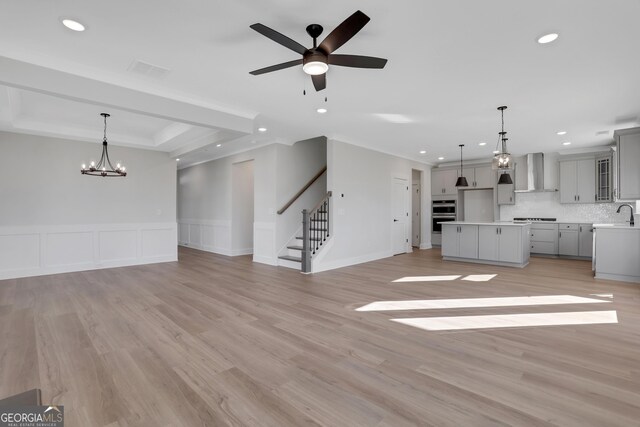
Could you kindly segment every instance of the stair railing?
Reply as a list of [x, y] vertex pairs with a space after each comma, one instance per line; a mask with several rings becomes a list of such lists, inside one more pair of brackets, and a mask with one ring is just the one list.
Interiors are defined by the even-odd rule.
[[302, 245], [303, 247], [301, 257], [301, 269], [303, 273], [311, 272], [311, 259], [321, 247], [330, 235], [330, 200], [332, 193], [330, 190], [325, 197], [311, 210], [304, 209], [302, 212], [303, 217], [302, 222], [303, 226], [302, 237]]
[[293, 196], [281, 209], [277, 211], [277, 214], [280, 215], [286, 211], [309, 187], [326, 172], [327, 168], [325, 165], [317, 174], [313, 177]]

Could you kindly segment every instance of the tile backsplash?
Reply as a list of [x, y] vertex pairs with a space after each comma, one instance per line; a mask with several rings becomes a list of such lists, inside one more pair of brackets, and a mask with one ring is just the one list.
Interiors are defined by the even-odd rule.
[[[533, 192], [531, 193], [516, 193], [516, 201], [515, 205], [504, 205], [500, 206], [500, 220], [508, 221], [516, 217], [553, 217], [562, 222], [607, 223], [621, 223], [629, 220], [629, 210], [625, 207], [621, 213], [616, 213], [617, 208], [623, 203], [568, 204], [560, 204], [560, 192]], [[639, 203], [630, 203], [635, 209]]]

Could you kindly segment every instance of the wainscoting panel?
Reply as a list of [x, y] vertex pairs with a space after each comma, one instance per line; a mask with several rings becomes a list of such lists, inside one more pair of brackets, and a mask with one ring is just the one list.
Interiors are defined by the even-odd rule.
[[182, 219], [178, 220], [180, 232], [179, 245], [190, 247], [197, 249], [229, 256], [239, 255], [242, 253], [235, 253], [231, 247], [231, 221], [215, 220]]
[[132, 261], [136, 259], [138, 253], [137, 248], [138, 233], [137, 230], [127, 230], [123, 231], [103, 231], [99, 232], [99, 251], [98, 256], [100, 260], [104, 262], [123, 261]]
[[37, 269], [40, 262], [40, 234], [15, 234], [13, 235], [0, 235], [0, 272], [7, 272], [23, 270]]
[[276, 236], [276, 224], [271, 222], [254, 222], [254, 242], [253, 261], [271, 265], [277, 265]]
[[7, 279], [121, 266], [177, 261], [177, 223], [141, 223], [139, 224], [92, 224], [72, 226], [40, 226], [0, 227], [0, 280]]

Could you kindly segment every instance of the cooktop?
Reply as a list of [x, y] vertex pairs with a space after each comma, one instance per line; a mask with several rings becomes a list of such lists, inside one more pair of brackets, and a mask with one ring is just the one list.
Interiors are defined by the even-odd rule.
[[513, 221], [518, 221], [537, 222], [555, 222], [556, 220], [556, 218], [533, 218], [529, 217], [527, 218], [514, 218]]

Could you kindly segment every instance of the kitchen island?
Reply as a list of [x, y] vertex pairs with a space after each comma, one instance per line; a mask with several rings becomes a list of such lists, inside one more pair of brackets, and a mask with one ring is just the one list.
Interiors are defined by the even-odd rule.
[[594, 258], [593, 262], [596, 278], [640, 283], [640, 226], [633, 227], [627, 224], [594, 224]]
[[494, 222], [442, 222], [442, 255], [444, 260], [451, 261], [458, 261], [516, 267], [522, 268], [529, 263], [530, 251], [530, 223]]

